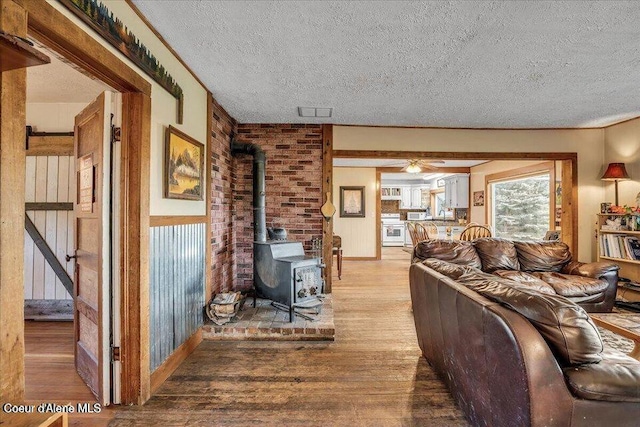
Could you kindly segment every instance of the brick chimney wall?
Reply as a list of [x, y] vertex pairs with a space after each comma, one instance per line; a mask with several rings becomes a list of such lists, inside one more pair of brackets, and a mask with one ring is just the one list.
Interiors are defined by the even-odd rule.
[[[268, 227], [286, 227], [289, 239], [302, 242], [308, 251], [311, 246], [311, 239], [322, 236], [322, 219], [320, 208], [324, 202], [322, 195], [322, 126], [305, 124], [238, 124], [236, 139], [241, 142], [257, 143], [266, 153], [266, 219]], [[251, 155], [233, 157], [233, 222], [236, 264], [236, 279], [233, 288], [237, 290], [251, 288], [253, 283], [253, 254], [252, 165]]]
[[234, 241], [233, 236], [234, 230], [233, 226], [232, 207], [233, 192], [232, 186], [234, 174], [232, 166], [232, 157], [230, 151], [230, 138], [237, 125], [235, 120], [213, 99], [212, 111], [213, 121], [211, 140], [211, 181], [209, 188], [211, 195], [211, 233], [212, 263], [210, 272], [212, 279], [212, 293], [216, 294], [233, 288], [236, 274]]

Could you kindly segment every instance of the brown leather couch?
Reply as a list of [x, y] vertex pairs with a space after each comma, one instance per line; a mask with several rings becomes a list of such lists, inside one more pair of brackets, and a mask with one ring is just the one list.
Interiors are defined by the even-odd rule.
[[563, 296], [578, 304], [589, 312], [610, 312], [614, 306], [618, 281], [618, 267], [615, 263], [603, 262], [585, 263], [574, 261], [567, 245], [558, 241], [514, 241], [498, 238], [482, 238], [471, 241], [427, 240], [416, 244], [413, 253], [413, 262], [430, 258], [436, 258], [457, 264], [472, 266], [488, 273], [515, 281], [543, 293]]
[[[410, 285], [413, 310], [419, 345], [424, 356], [448, 385], [452, 394], [473, 426], [635, 426], [640, 424], [640, 362], [616, 352], [604, 351], [600, 335], [585, 310], [562, 296], [549, 294], [482, 272], [474, 267], [457, 265], [433, 259], [413, 263], [410, 269]], [[469, 247], [457, 247], [456, 252], [466, 251]]]

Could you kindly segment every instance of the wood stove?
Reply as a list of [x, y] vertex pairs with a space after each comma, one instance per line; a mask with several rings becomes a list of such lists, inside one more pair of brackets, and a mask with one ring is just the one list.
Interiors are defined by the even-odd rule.
[[316, 256], [305, 255], [302, 243], [282, 240], [267, 240], [266, 218], [265, 211], [265, 170], [266, 158], [263, 150], [255, 144], [238, 142], [232, 139], [231, 144], [231, 151], [233, 155], [244, 154], [251, 154], [253, 158], [253, 194], [254, 226], [254, 285], [256, 292], [259, 297], [270, 299], [276, 304], [280, 304], [289, 310], [289, 320], [293, 321], [295, 307], [307, 307], [315, 303], [322, 304], [318, 297], [323, 292], [323, 282], [321, 269], [322, 259]]
[[286, 307], [289, 311], [289, 320], [293, 321], [296, 307], [306, 306], [315, 302], [321, 303], [317, 298], [323, 291], [323, 284], [321, 270], [321, 259], [304, 253], [302, 242], [279, 241], [275, 240], [264, 242], [254, 242], [254, 284], [258, 296], [269, 299]]

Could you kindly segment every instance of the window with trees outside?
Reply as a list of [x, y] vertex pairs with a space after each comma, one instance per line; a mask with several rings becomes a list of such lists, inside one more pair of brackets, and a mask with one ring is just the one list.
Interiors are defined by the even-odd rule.
[[489, 213], [494, 230], [494, 236], [518, 240], [542, 239], [550, 228], [551, 220], [550, 216], [553, 211], [550, 207], [554, 200], [550, 191], [552, 180], [551, 171], [546, 171], [528, 175], [488, 182], [488, 191], [491, 198], [490, 209]]

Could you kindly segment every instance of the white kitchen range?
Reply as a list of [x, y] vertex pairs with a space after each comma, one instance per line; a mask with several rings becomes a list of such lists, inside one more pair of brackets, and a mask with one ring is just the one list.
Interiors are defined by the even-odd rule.
[[404, 246], [405, 242], [405, 222], [400, 220], [400, 213], [381, 213], [382, 225], [382, 246]]

